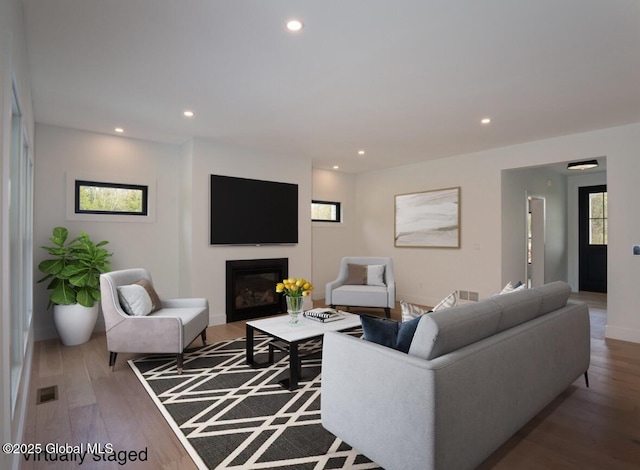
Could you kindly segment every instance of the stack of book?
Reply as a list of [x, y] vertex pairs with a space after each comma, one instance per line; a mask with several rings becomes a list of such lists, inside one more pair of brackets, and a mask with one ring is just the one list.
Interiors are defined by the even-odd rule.
[[328, 308], [315, 308], [304, 312], [304, 317], [314, 321], [323, 322], [328, 322], [340, 320], [345, 317], [342, 313], [334, 309]]

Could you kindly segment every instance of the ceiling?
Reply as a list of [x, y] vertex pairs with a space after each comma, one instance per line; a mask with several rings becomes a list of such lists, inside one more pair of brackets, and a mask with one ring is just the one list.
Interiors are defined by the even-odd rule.
[[[109, 134], [121, 126], [126, 137], [178, 144], [195, 137], [313, 160], [314, 168], [340, 167], [340, 171], [360, 172], [591, 130], [640, 122], [640, 2], [636, 0], [383, 0], [23, 0], [35, 121]], [[296, 17], [306, 25], [298, 34], [286, 31], [285, 20]], [[181, 115], [187, 108], [196, 114], [190, 119]], [[489, 126], [479, 123], [484, 116], [493, 119]], [[591, 156], [567, 156], [567, 160]]]

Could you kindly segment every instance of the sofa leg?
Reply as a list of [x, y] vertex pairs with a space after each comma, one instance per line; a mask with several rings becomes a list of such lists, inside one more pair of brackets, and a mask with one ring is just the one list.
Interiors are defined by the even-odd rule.
[[334, 304], [330, 304], [330, 308], [335, 309], [335, 305]]
[[586, 387], [589, 388], [589, 382], [588, 375], [588, 371], [585, 371], [584, 375]]
[[206, 345], [206, 327], [201, 333], [201, 337], [203, 345]]
[[117, 352], [110, 352], [109, 363], [109, 367], [112, 372], [114, 371], [117, 354]]
[[177, 353], [177, 370], [179, 375], [181, 375], [183, 372], [183, 353], [179, 353], [178, 355]]
[[390, 317], [390, 309], [391, 308], [387, 307], [385, 308], [384, 309], [386, 318], [389, 319]]

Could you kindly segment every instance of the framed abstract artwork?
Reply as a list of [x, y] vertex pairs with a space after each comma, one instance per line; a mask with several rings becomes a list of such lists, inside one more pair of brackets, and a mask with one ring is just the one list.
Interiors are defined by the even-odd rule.
[[395, 197], [395, 224], [394, 243], [396, 247], [425, 247], [448, 248], [460, 248], [460, 187], [449, 188], [397, 195]]

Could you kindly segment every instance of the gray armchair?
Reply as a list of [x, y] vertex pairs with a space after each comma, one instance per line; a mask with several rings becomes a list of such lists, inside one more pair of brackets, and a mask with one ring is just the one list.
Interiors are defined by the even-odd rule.
[[134, 316], [126, 313], [121, 304], [118, 293], [118, 287], [135, 284], [144, 279], [152, 286], [152, 280], [148, 270], [141, 268], [137, 268], [105, 273], [100, 276], [101, 303], [104, 316], [108, 351], [110, 352], [109, 365], [113, 371], [118, 353], [175, 353], [177, 357], [177, 365], [178, 373], [182, 373], [183, 365], [183, 351], [199, 334], [206, 345], [206, 331], [209, 321], [208, 299], [200, 298], [159, 300], [159, 309], [146, 315]]
[[[341, 261], [337, 279], [326, 284], [325, 303], [333, 307], [338, 306], [350, 306], [383, 308], [388, 319], [390, 315], [390, 309], [395, 306], [395, 284], [392, 258], [386, 257], [344, 257]], [[381, 270], [379, 266], [385, 266]]]

